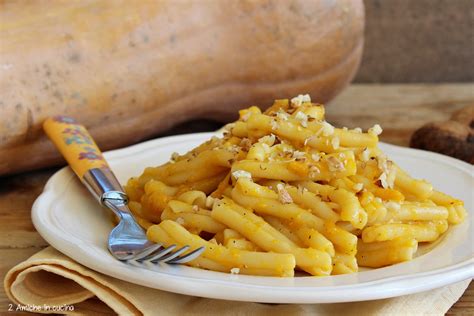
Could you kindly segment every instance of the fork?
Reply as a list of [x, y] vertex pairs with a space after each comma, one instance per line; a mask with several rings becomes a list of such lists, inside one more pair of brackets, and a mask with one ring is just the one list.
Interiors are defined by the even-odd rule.
[[173, 264], [181, 264], [196, 259], [204, 250], [204, 246], [184, 254], [191, 248], [187, 245], [178, 249], [176, 244], [165, 247], [158, 243], [154, 243], [148, 240], [143, 229], [135, 220], [128, 206], [128, 198], [119, 182], [113, 173], [98, 147], [84, 126], [72, 118], [65, 116], [55, 116], [45, 120], [43, 127], [45, 132], [82, 182], [101, 205], [113, 211], [119, 221], [118, 225], [110, 232], [108, 239], [108, 250], [116, 259], [130, 263], [142, 263], [146, 264], [159, 262]]

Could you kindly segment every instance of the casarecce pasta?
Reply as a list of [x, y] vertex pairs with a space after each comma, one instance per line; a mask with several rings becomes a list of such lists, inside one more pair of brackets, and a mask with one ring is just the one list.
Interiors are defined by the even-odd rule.
[[161, 166], [146, 168], [141, 176], [130, 179], [125, 187], [130, 200], [130, 207], [139, 223], [146, 229], [150, 240], [164, 244], [190, 245], [191, 249], [203, 246], [207, 249], [202, 256], [189, 263], [190, 266], [223, 272], [269, 276], [292, 277], [297, 270], [316, 276], [323, 276], [356, 272], [359, 266], [377, 268], [413, 259], [419, 243], [436, 241], [450, 226], [462, 222], [466, 215], [463, 202], [436, 190], [425, 180], [414, 179], [386, 156], [378, 147], [378, 136], [382, 131], [378, 124], [364, 133], [361, 129], [336, 128], [324, 120], [324, 106], [311, 103], [308, 95], [301, 95], [290, 100], [277, 100], [265, 113], [255, 106], [241, 111], [239, 120], [226, 126], [223, 136], [212, 139], [183, 155], [173, 154], [169, 162]]

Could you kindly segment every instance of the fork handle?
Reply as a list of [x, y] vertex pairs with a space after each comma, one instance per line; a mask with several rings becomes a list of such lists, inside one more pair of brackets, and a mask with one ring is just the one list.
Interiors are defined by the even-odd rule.
[[73, 118], [64, 116], [56, 116], [46, 119], [43, 125], [44, 131], [56, 147], [66, 160], [78, 177], [82, 179], [85, 173], [89, 170], [95, 168], [109, 168], [98, 147], [84, 126], [76, 122]]
[[127, 198], [119, 182], [114, 175], [95, 142], [88, 132], [86, 128], [71, 117], [63, 116], [57, 116], [46, 119], [43, 125], [43, 129], [48, 136], [76, 174], [95, 197], [102, 203], [109, 199], [113, 202], [127, 204]]

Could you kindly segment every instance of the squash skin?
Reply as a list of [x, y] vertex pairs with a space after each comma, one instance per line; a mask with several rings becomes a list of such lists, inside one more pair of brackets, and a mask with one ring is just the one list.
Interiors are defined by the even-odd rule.
[[203, 117], [226, 121], [235, 118], [238, 109], [252, 104], [269, 105], [276, 99], [309, 92], [316, 102], [327, 102], [349, 83], [359, 66], [363, 46], [364, 12], [362, 0], [214, 1], [116, 1], [34, 1], [26, 3], [0, 2], [0, 123], [0, 176], [65, 163], [41, 130], [41, 124], [46, 117], [61, 114], [73, 116], [87, 127], [101, 149], [106, 150], [128, 145], [153, 136], [181, 122]]

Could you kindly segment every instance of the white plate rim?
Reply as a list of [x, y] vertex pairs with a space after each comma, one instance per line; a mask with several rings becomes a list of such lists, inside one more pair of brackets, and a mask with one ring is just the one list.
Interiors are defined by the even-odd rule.
[[[218, 280], [207, 280], [207, 286], [189, 286], [190, 281], [188, 277], [183, 278], [179, 276], [160, 273], [159, 279], [162, 283], [150, 280], [148, 273], [144, 273], [141, 278], [137, 270], [142, 271], [156, 272], [123, 264], [117, 261], [118, 265], [112, 270], [106, 268], [102, 262], [85, 260], [89, 255], [86, 249], [78, 248], [72, 251], [74, 244], [66, 240], [56, 231], [50, 229], [50, 222], [46, 221], [48, 209], [54, 201], [55, 179], [68, 173], [72, 178], [72, 172], [66, 167], [54, 174], [48, 181], [43, 192], [34, 203], [32, 210], [32, 219], [37, 230], [48, 243], [63, 253], [91, 269], [122, 280], [150, 287], [177, 293], [212, 298], [245, 301], [255, 301], [269, 303], [326, 303], [360, 301], [386, 298], [415, 293], [432, 289], [474, 277], [474, 257], [471, 249], [471, 258], [455, 265], [422, 273], [407, 274], [395, 277], [385, 278], [373, 281], [348, 285], [313, 287], [309, 286], [289, 287], [272, 287], [271, 290], [266, 286], [239, 283], [234, 285]], [[166, 137], [145, 142], [125, 148], [107, 152], [103, 155], [110, 161], [123, 158], [158, 146], [162, 146], [170, 143], [187, 142], [194, 138], [199, 139], [209, 138], [216, 133], [196, 133]], [[437, 161], [450, 165], [469, 174], [474, 179], [472, 166], [456, 159], [435, 153], [387, 144], [381, 144], [389, 148], [394, 148], [404, 154]], [[436, 278], [435, 275], [443, 275], [443, 278]], [[62, 186], [65, 191], [67, 186]], [[230, 276], [237, 278], [242, 276]]]

